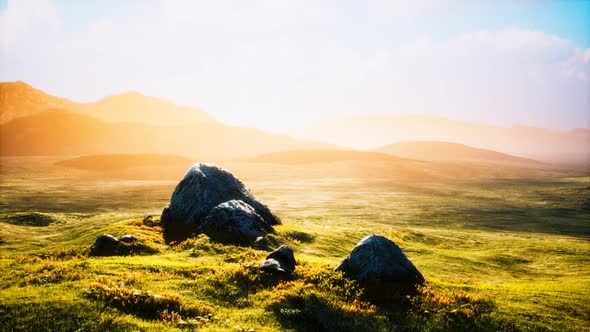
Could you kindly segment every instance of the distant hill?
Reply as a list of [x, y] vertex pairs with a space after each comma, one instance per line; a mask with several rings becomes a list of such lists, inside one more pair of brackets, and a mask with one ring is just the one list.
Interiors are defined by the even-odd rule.
[[211, 123], [216, 121], [210, 115], [203, 111], [192, 107], [176, 105], [162, 99], [143, 95], [137, 92], [131, 92], [107, 97], [92, 103], [83, 103], [77, 104], [70, 110], [96, 117], [107, 122], [119, 122], [140, 123], [161, 126], [175, 126], [191, 124]]
[[491, 150], [476, 148], [457, 143], [430, 141], [416, 141], [412, 142], [401, 142], [392, 144], [376, 149], [376, 151], [401, 157], [408, 158], [431, 161], [466, 161], [496, 163], [509, 163], [533, 165], [538, 165], [542, 164], [532, 159], [522, 158]]
[[288, 178], [296, 179], [315, 178], [385, 179], [402, 182], [411, 181], [466, 180], [509, 178], [535, 178], [567, 174], [543, 164], [529, 160], [484, 150], [466, 147], [462, 149], [454, 148], [463, 152], [465, 157], [474, 157], [465, 152], [473, 153], [477, 152], [477, 158], [493, 158], [498, 162], [480, 162], [476, 163], [465, 160], [420, 160], [411, 156], [395, 156], [388, 153], [372, 151], [344, 150], [298, 150], [268, 153], [253, 157], [242, 158], [231, 162], [231, 168], [236, 169], [253, 178], [264, 178], [264, 173], [283, 174]]
[[54, 108], [63, 109], [68, 109], [74, 106], [73, 102], [63, 98], [54, 97], [32, 87], [24, 82], [19, 81], [17, 82], [0, 82], [0, 124], [5, 123], [17, 118], [31, 115]]
[[303, 164], [326, 163], [348, 161], [377, 162], [396, 162], [404, 160], [403, 158], [395, 157], [384, 153], [376, 152], [359, 151], [351, 150], [295, 150], [289, 151], [273, 152], [253, 157], [240, 159], [243, 161], [267, 163], [288, 164]]
[[194, 161], [185, 157], [175, 155], [153, 154], [106, 154], [104, 155], [92, 155], [63, 160], [56, 162], [56, 165], [86, 170], [101, 171], [110, 171], [146, 167], [168, 167], [171, 165], [185, 165], [186, 170]]
[[91, 116], [105, 121], [118, 123], [125, 122], [164, 126], [180, 126], [190, 124], [199, 124], [216, 122], [210, 115], [203, 111], [192, 107], [177, 105], [162, 99], [143, 95], [137, 92], [125, 93], [106, 97], [96, 102], [84, 103], [78, 103], [62, 98], [52, 96], [25, 83], [20, 82], [0, 82], [0, 124], [5, 123], [20, 117], [28, 116], [52, 109], [59, 109]]
[[464, 144], [473, 147], [488, 149], [521, 157], [529, 158], [545, 162], [582, 165], [590, 170], [590, 130], [584, 129], [579, 129], [568, 131], [559, 131], [542, 128], [523, 126], [504, 127], [457, 121], [439, 117], [406, 115], [373, 115], [371, 116], [357, 116], [338, 118], [301, 129], [292, 133], [296, 137], [316, 140], [363, 149], [373, 149], [396, 142], [411, 141], [440, 141]]
[[7, 156], [41, 156], [56, 155], [71, 156], [78, 155], [124, 153], [146, 154], [174, 154], [188, 156], [197, 156], [204, 159], [232, 159], [272, 152], [296, 149], [335, 149], [333, 145], [295, 139], [284, 135], [273, 134], [257, 129], [234, 127], [217, 123], [199, 124], [171, 127], [166, 127], [132, 123], [110, 123], [86, 115], [62, 110], [51, 110], [24, 117], [21, 117], [0, 126], [0, 155]]

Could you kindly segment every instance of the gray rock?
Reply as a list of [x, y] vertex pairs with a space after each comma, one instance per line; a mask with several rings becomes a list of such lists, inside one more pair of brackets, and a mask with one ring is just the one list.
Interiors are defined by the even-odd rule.
[[118, 250], [119, 244], [119, 240], [113, 236], [109, 234], [103, 234], [97, 238], [90, 251], [90, 256], [109, 256], [116, 255]]
[[142, 220], [143, 225], [149, 226], [151, 227], [155, 226], [155, 221], [154, 221], [152, 216], [150, 215], [146, 215], [148, 216], [144, 217], [143, 222]]
[[263, 261], [260, 267], [262, 270], [273, 273], [278, 273], [283, 274], [292, 275], [296, 267], [296, 262], [294, 256], [293, 251], [288, 245], [283, 245], [271, 253], [267, 256], [265, 261]]
[[277, 260], [273, 259], [267, 259], [261, 263], [260, 268], [264, 271], [273, 273], [286, 274], [290, 275], [294, 272], [293, 271], [289, 271], [284, 269], [284, 268]]
[[422, 283], [424, 279], [422, 275], [394, 242], [381, 235], [372, 234], [362, 239], [354, 248], [348, 257], [347, 257], [336, 267], [335, 271], [341, 271], [351, 278], [359, 281], [375, 283], [393, 283], [413, 285]]
[[129, 234], [127, 234], [122, 236], [117, 239], [121, 242], [129, 243], [138, 242], [139, 242], [139, 240], [136, 236]]
[[197, 163], [190, 169], [176, 187], [172, 195], [169, 206], [162, 211], [161, 224], [163, 228], [165, 242], [181, 241], [189, 237], [201, 224], [213, 208], [225, 202], [233, 200], [240, 200], [251, 206], [267, 225], [275, 225], [280, 224], [280, 220], [238, 179], [226, 170], [213, 165]]
[[219, 204], [214, 208], [210, 212], [197, 229], [197, 233], [204, 233], [214, 240], [220, 242], [246, 245], [253, 244], [259, 237], [263, 237], [269, 233], [273, 233], [274, 229], [264, 221], [262, 217], [258, 215], [252, 206], [240, 200], [233, 200]]

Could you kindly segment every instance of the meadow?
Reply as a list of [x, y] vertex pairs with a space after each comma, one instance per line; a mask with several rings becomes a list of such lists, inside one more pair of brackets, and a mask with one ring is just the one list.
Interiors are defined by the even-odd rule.
[[[181, 174], [159, 179], [125, 179], [55, 166], [53, 158], [2, 158], [0, 205], [0, 330], [162, 330], [189, 329], [241, 331], [444, 331], [448, 330], [529, 331], [590, 331], [590, 177], [564, 177], [400, 182], [389, 179], [367, 178], [287, 177], [289, 166], [265, 168], [262, 177], [248, 171], [255, 166], [227, 164], [284, 221], [264, 247], [242, 247], [212, 243], [205, 235], [171, 246], [163, 244], [158, 218]], [[383, 234], [396, 242], [425, 277], [426, 283], [419, 293], [398, 303], [372, 304], [360, 286], [332, 270], [363, 236], [374, 233]], [[106, 233], [118, 236], [129, 233], [139, 236], [143, 245], [133, 256], [90, 258], [86, 253], [98, 235]], [[283, 279], [262, 273], [257, 268], [266, 255], [281, 242], [293, 246], [298, 264], [294, 278]], [[154, 223], [143, 222], [146, 215], [153, 215]]]

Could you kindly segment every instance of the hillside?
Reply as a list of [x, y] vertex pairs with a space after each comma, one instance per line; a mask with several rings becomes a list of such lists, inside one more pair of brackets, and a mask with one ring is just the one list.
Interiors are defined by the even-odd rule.
[[[243, 176], [253, 179], [265, 178], [265, 174], [279, 174], [283, 177], [293, 179], [347, 178], [352, 179], [384, 179], [397, 182], [443, 181], [452, 181], [460, 179], [468, 181], [485, 179], [516, 178], [544, 178], [557, 175], [572, 174], [558, 168], [546, 167], [537, 167], [543, 164], [530, 160], [500, 154], [495, 157], [496, 162], [475, 163], [468, 160], [426, 160], [405, 156], [401, 157], [382, 152], [368, 151], [314, 149], [316, 150], [299, 150], [275, 152], [240, 159], [222, 164], [236, 170]], [[494, 156], [491, 150], [487, 155], [480, 152], [480, 157], [490, 157]]]
[[392, 144], [376, 149], [376, 151], [406, 158], [433, 161], [466, 161], [496, 163], [504, 163], [530, 165], [538, 165], [542, 164], [532, 159], [522, 158], [491, 150], [472, 147], [462, 144], [446, 142], [426, 141], [416, 141], [412, 142], [401, 142]]
[[23, 82], [20, 81], [16, 82], [0, 82], [0, 124], [5, 123], [17, 118], [32, 115], [53, 108], [68, 109], [74, 106], [74, 103], [66, 99], [52, 96], [34, 88]]
[[370, 116], [356, 116], [333, 119], [328, 122], [321, 123], [293, 132], [294, 137], [318, 140], [363, 149], [374, 149], [394, 142], [413, 141], [440, 141], [464, 144], [473, 147], [488, 149], [521, 157], [529, 158], [545, 162], [578, 165], [586, 168], [590, 167], [590, 130], [582, 129], [567, 131], [560, 131], [524, 126], [503, 127], [458, 121], [439, 117], [428, 116], [398, 115], [374, 115]]
[[[183, 174], [170, 181], [133, 181], [80, 179], [79, 172], [46, 163], [51, 158], [3, 158], [0, 209], [0, 274], [0, 331], [13, 331], [17, 327], [33, 331], [105, 330], [110, 331], [356, 331], [581, 331], [590, 330], [590, 313], [587, 308], [590, 280], [587, 267], [590, 211], [585, 203], [590, 201], [589, 178], [554, 178], [548, 181], [431, 182], [331, 179], [323, 177], [301, 182], [292, 176], [306, 175], [312, 163], [299, 166], [268, 164], [269, 169], [290, 168], [290, 173], [268, 173], [274, 177], [258, 182], [238, 177], [283, 220], [260, 246], [241, 246], [218, 243], [203, 234], [174, 246], [164, 244], [160, 216]], [[333, 269], [351, 252], [358, 241], [369, 234], [380, 234], [392, 239], [423, 274], [427, 286], [403, 305], [373, 303], [361, 285]], [[134, 235], [139, 239], [131, 256], [89, 257], [92, 245], [101, 234]], [[277, 277], [259, 270], [260, 263], [281, 243], [293, 248], [297, 266], [293, 277]]]
[[177, 105], [162, 99], [143, 95], [137, 92], [124, 93], [106, 97], [96, 102], [84, 103], [77, 103], [70, 100], [49, 95], [23, 82], [0, 82], [0, 124], [6, 123], [17, 118], [33, 115], [51, 109], [60, 109], [91, 116], [109, 122], [125, 122], [164, 126], [178, 126], [190, 124], [212, 123], [216, 122], [210, 115], [203, 111], [192, 107]]
[[175, 155], [153, 154], [106, 154], [104, 155], [92, 155], [63, 160], [56, 162], [56, 165], [86, 170], [101, 171], [110, 171], [146, 167], [167, 167], [171, 165], [185, 164], [186, 168], [193, 162], [191, 159]]
[[8, 123], [0, 125], [0, 155], [5, 156], [38, 156], [59, 155], [66, 156], [95, 154], [136, 153], [174, 154], [188, 156], [197, 156], [204, 159], [231, 159], [278, 151], [297, 149], [310, 149], [335, 148], [332, 145], [294, 139], [287, 136], [268, 133], [257, 129], [234, 127], [218, 123], [200, 124], [171, 127], [165, 127], [131, 123], [109, 123], [89, 116], [62, 110], [52, 110], [25, 117], [18, 118]]
[[163, 126], [174, 126], [190, 124], [211, 123], [216, 121], [210, 115], [203, 111], [198, 109], [186, 106], [180, 106], [158, 98], [147, 96], [137, 92], [132, 92], [106, 97], [96, 102], [76, 104], [71, 110], [96, 117], [99, 119], [110, 122], [122, 122], [139, 123]]
[[372, 152], [349, 150], [295, 150], [289, 151], [274, 152], [252, 157], [242, 159], [243, 161], [269, 163], [286, 164], [305, 164], [324, 163], [348, 161], [377, 162], [392, 162], [401, 161], [404, 159], [378, 152]]

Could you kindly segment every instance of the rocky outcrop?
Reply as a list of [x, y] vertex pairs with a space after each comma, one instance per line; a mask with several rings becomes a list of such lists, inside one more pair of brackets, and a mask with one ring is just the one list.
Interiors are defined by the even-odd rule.
[[161, 218], [164, 238], [167, 243], [174, 241], [181, 241], [189, 237], [199, 229], [202, 223], [212, 210], [223, 203], [234, 200], [242, 201], [251, 207], [257, 215], [261, 217], [265, 224], [270, 226], [280, 224], [280, 220], [238, 179], [226, 170], [213, 165], [198, 163], [190, 169], [176, 187], [172, 195], [169, 206], [163, 210]]
[[122, 256], [142, 254], [150, 254], [158, 252], [158, 250], [147, 245], [141, 242], [139, 238], [131, 234], [122, 235], [118, 239], [112, 235], [108, 234], [103, 234], [97, 238], [95, 242], [92, 246], [89, 253], [90, 256]]
[[274, 273], [289, 275], [292, 275], [294, 271], [296, 266], [296, 262], [294, 256], [293, 251], [290, 247], [286, 245], [282, 245], [277, 249], [267, 256], [265, 261], [263, 261], [260, 267], [263, 271]]
[[364, 294], [367, 299], [375, 303], [380, 304], [402, 303], [408, 300], [408, 295], [415, 294], [418, 286], [425, 282], [422, 275], [394, 242], [380, 235], [373, 234], [362, 239], [354, 248], [350, 254], [336, 267], [335, 271], [341, 271], [348, 277], [357, 281], [364, 290]]
[[90, 256], [109, 256], [116, 255], [118, 251], [119, 245], [119, 240], [112, 235], [108, 234], [103, 234], [97, 238], [95, 242], [92, 246], [90, 252]]
[[269, 233], [273, 233], [274, 229], [264, 221], [262, 217], [258, 215], [252, 206], [240, 200], [232, 200], [220, 204], [211, 210], [207, 216], [201, 223], [197, 230], [198, 233], [203, 233], [207, 235], [212, 239], [219, 242], [246, 245], [251, 244], [256, 241], [259, 237], [263, 237]]

